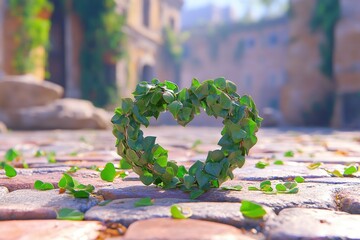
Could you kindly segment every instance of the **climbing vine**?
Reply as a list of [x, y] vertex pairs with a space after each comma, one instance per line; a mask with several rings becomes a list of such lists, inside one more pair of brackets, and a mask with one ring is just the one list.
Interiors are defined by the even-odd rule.
[[[201, 82], [194, 78], [190, 87], [180, 90], [177, 85], [169, 81], [161, 82], [155, 79], [150, 83], [146, 82], [139, 83], [133, 93], [135, 100], [129, 98], [123, 99], [121, 107], [116, 109], [112, 122], [114, 124], [113, 133], [116, 138], [117, 153], [127, 162], [145, 185], [155, 184], [166, 189], [178, 187], [189, 193], [191, 198], [196, 198], [211, 188], [217, 188], [225, 181], [234, 177], [233, 170], [244, 165], [245, 157], [257, 141], [256, 133], [263, 119], [259, 117], [257, 109], [251, 97], [245, 95], [241, 96], [236, 93], [237, 88], [235, 84], [223, 78]], [[149, 126], [149, 118], [153, 117], [157, 119], [162, 112], [169, 111], [180, 125], [185, 126], [193, 120], [194, 116], [200, 113], [201, 108], [210, 116], [223, 118], [224, 129], [220, 132], [222, 136], [218, 143], [221, 149], [210, 151], [205, 162], [197, 161], [188, 170], [183, 166], [178, 166], [175, 161], [168, 160], [168, 151], [161, 146], [155, 143], [156, 137], [150, 136], [144, 137], [140, 125]]]
[[77, 0], [73, 1], [73, 8], [80, 18], [84, 33], [80, 59], [81, 69], [81, 85], [83, 97], [92, 101], [98, 106], [103, 106], [111, 102], [116, 94], [117, 90], [114, 77], [108, 76], [106, 66], [114, 67], [115, 62], [119, 59], [124, 56], [124, 48], [122, 47], [125, 40], [125, 35], [122, 30], [125, 23], [125, 16], [121, 15], [116, 12], [116, 4], [114, 0], [91, 1], [87, 0]]
[[[49, 0], [9, 0], [9, 8], [12, 15], [19, 19], [20, 23], [16, 32], [15, 38], [16, 44], [16, 48], [13, 65], [16, 71], [20, 74], [29, 73], [35, 69], [35, 63], [33, 55], [32, 56], [34, 50], [39, 47], [47, 48], [49, 45], [49, 34], [51, 25], [50, 16], [54, 7]], [[46, 52], [44, 52], [43, 61], [45, 64], [47, 56]]]
[[335, 42], [335, 36], [334, 36], [336, 24], [340, 18], [340, 5], [339, 0], [327, 0], [325, 1], [321, 0], [317, 0], [311, 21], [311, 28], [315, 31], [321, 31], [326, 39], [319, 45], [319, 50], [322, 58], [322, 62], [320, 68], [324, 75], [331, 79], [333, 78], [333, 57]]

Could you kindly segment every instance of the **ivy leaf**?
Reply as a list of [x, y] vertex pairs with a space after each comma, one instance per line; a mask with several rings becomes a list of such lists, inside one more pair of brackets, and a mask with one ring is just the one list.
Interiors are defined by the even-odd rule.
[[313, 170], [321, 166], [323, 164], [320, 162], [314, 162], [316, 163], [312, 163], [307, 166], [308, 169]]
[[275, 162], [274, 160], [274, 165], [284, 165], [284, 162], [281, 160], [276, 160]]
[[6, 176], [11, 178], [16, 176], [17, 175], [17, 171], [10, 165], [5, 163], [4, 166], [5, 174]]
[[201, 196], [201, 195], [205, 193], [205, 191], [201, 189], [194, 189], [196, 190], [192, 190], [190, 193], [190, 199], [196, 199]]
[[56, 153], [52, 151], [52, 152], [47, 153], [47, 157], [48, 163], [56, 163]]
[[111, 164], [110, 162], [106, 164], [104, 169], [101, 171], [100, 175], [102, 180], [110, 182], [113, 182], [116, 176], [116, 171], [114, 166], [112, 162]]
[[237, 88], [235, 84], [232, 82], [228, 80], [226, 80], [226, 91], [229, 93], [236, 93]]
[[297, 183], [295, 182], [288, 182], [284, 183], [284, 186], [288, 188], [288, 189], [292, 189], [296, 187], [297, 185]]
[[256, 163], [255, 167], [261, 169], [263, 169], [267, 166], [269, 166], [269, 163], [261, 161], [260, 161]]
[[332, 171], [326, 170], [327, 172], [333, 176], [340, 177], [344, 177], [342, 173], [338, 170], [334, 170]]
[[345, 168], [343, 175], [347, 175], [345, 176], [351, 175], [357, 172], [358, 170], [356, 166], [351, 166], [347, 168]]
[[264, 218], [262, 217], [266, 215], [266, 210], [260, 205], [250, 201], [243, 200], [241, 203], [240, 212], [246, 217], [255, 219]]
[[294, 179], [295, 182], [300, 183], [302, 183], [306, 180], [301, 176], [296, 176]]
[[76, 191], [76, 190], [72, 192], [75, 198], [89, 198], [90, 194], [88, 191], [84, 190], [80, 190]]
[[34, 153], [34, 157], [41, 157], [46, 155], [45, 151], [41, 150], [37, 150], [35, 154]]
[[175, 101], [171, 102], [168, 106], [168, 108], [171, 113], [174, 117], [175, 118], [177, 118], [177, 116], [180, 110], [182, 109], [183, 105], [181, 102], [177, 101]]
[[61, 208], [57, 213], [57, 219], [62, 220], [73, 220], [80, 221], [84, 219], [84, 213], [81, 212], [75, 209], [67, 208]]
[[166, 90], [163, 94], [163, 99], [164, 99], [166, 103], [170, 103], [174, 101], [175, 97], [174, 96], [171, 92], [167, 91]]
[[54, 187], [52, 183], [44, 182], [43, 182], [40, 180], [36, 180], [34, 184], [34, 188], [38, 190], [42, 190], [41, 191], [54, 189]]
[[121, 102], [122, 110], [125, 114], [126, 114], [130, 112], [133, 108], [133, 100], [129, 98], [124, 98], [126, 99], [122, 99], [122, 104]]
[[155, 202], [149, 197], [144, 197], [146, 198], [142, 198], [135, 202], [134, 205], [135, 207], [150, 206], [154, 204], [153, 202]]
[[152, 184], [154, 180], [153, 176], [150, 172], [146, 171], [144, 171], [143, 175], [140, 175], [140, 179], [142, 183], [143, 182], [145, 185], [149, 185]]
[[287, 191], [286, 185], [285, 187], [284, 185], [279, 183], [279, 184], [276, 185], [276, 190], [282, 192]]
[[262, 190], [254, 186], [249, 186], [248, 189], [250, 191], [260, 191]]
[[178, 219], [185, 219], [189, 218], [192, 214], [192, 212], [190, 208], [188, 213], [186, 213], [184, 212], [182, 207], [178, 205], [172, 205], [170, 209], [171, 215], [173, 218]]
[[20, 159], [21, 154], [20, 152], [12, 148], [11, 148], [5, 153], [4, 160], [10, 162], [11, 162], [18, 159], [19, 157]]
[[222, 78], [216, 78], [214, 81], [215, 86], [221, 90], [225, 90], [226, 88], [226, 82], [225, 78], [221, 77]]
[[238, 185], [234, 186], [223, 186], [222, 189], [224, 190], [237, 191], [241, 191], [242, 190], [242, 186]]
[[188, 189], [190, 189], [194, 183], [195, 182], [195, 178], [193, 176], [186, 174], [183, 177], [184, 182], [184, 186]]
[[284, 153], [284, 157], [294, 157], [294, 152], [292, 151], [288, 151]]

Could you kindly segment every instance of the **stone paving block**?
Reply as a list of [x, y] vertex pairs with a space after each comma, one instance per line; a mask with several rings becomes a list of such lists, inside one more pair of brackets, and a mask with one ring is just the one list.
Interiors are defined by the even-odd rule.
[[346, 213], [320, 209], [289, 208], [281, 211], [277, 217], [267, 222], [266, 231], [265, 230], [266, 239], [277, 239], [281, 240], [286, 239], [355, 239], [360, 239], [359, 225], [360, 221], [360, 215], [353, 215]]
[[171, 205], [177, 204], [185, 208], [191, 209], [192, 213], [191, 219], [196, 219], [212, 221], [231, 225], [244, 228], [254, 228], [264, 224], [265, 221], [275, 216], [274, 212], [270, 209], [266, 207], [267, 214], [264, 220], [256, 220], [243, 217], [239, 210], [241, 205], [240, 203], [231, 203], [223, 202], [219, 203], [213, 202], [197, 202], [186, 200], [165, 198], [159, 199], [153, 199], [155, 205], [143, 207], [135, 207], [134, 204], [138, 199], [120, 199], [112, 201], [104, 206], [96, 206], [87, 211], [85, 215], [85, 219], [90, 220], [97, 220], [106, 222], [109, 221], [118, 222], [128, 227], [132, 223], [141, 220], [155, 218], [171, 218], [170, 209]]
[[31, 219], [51, 219], [56, 218], [56, 210], [63, 208], [72, 208], [84, 212], [98, 203], [100, 201], [93, 197], [86, 199], [77, 199], [70, 195], [65, 193], [63, 194], [59, 194], [58, 190], [39, 191], [37, 190], [18, 190], [7, 194], [2, 198], [0, 200], [0, 220], [8, 220]]
[[124, 237], [124, 240], [162, 240], [166, 239], [179, 240], [218, 240], [222, 239], [241, 240], [257, 239], [250, 236], [246, 235], [240, 230], [234, 227], [228, 225], [198, 220], [189, 219], [185, 220], [179, 220], [158, 218], [147, 220], [139, 221], [131, 225], [128, 229]]
[[280, 179], [285, 180], [289, 178], [293, 178], [297, 176], [302, 176], [308, 178], [312, 178], [329, 177], [329, 175], [325, 170], [319, 169], [310, 170], [304, 165], [290, 166], [292, 165], [275, 165], [271, 164], [264, 169], [260, 169], [255, 167], [256, 162], [248, 162], [244, 167], [236, 169], [233, 172], [235, 176], [235, 179], [239, 180], [258, 181], [267, 180], [267, 179], [271, 180]]
[[355, 186], [360, 185], [360, 178], [358, 177], [327, 177], [323, 178], [307, 178], [306, 182], [309, 183], [322, 183], [335, 184], [342, 185], [344, 184], [349, 185], [353, 185]]
[[[63, 173], [70, 169], [70, 167], [65, 167], [59, 168], [55, 167], [53, 168], [47, 168], [25, 169], [17, 169], [18, 175], [13, 178], [7, 178], [4, 174], [0, 169], [0, 186], [5, 186], [11, 191], [22, 189], [32, 189], [35, 181], [40, 180], [44, 182], [49, 182], [53, 184], [56, 189], [61, 178]], [[101, 187], [110, 186], [113, 184], [102, 180], [99, 175], [99, 172], [91, 170], [81, 169], [71, 175], [77, 180], [81, 183], [86, 184], [91, 184], [97, 187]], [[121, 179], [115, 179], [114, 182], [115, 184], [121, 181]]]
[[[284, 194], [270, 195], [255, 191], [249, 191], [247, 190], [249, 186], [255, 186], [259, 187], [260, 182], [250, 181], [239, 181], [235, 180], [224, 183], [223, 186], [228, 186], [239, 185], [243, 186], [243, 191], [227, 191], [219, 189], [212, 189], [198, 198], [197, 200], [213, 202], [241, 202], [241, 200], [251, 200], [270, 207], [276, 212], [277, 212], [284, 208], [293, 207], [306, 207], [313, 208], [336, 209], [336, 204], [333, 197], [335, 190], [347, 186], [316, 183], [303, 183], [298, 185], [300, 191], [296, 194]], [[100, 188], [97, 193], [101, 195], [106, 199], [140, 198], [146, 197], [155, 198], [168, 198], [189, 199], [189, 195], [180, 190], [166, 190], [153, 186], [144, 186], [140, 181], [124, 181], [119, 184], [114, 185], [110, 187]], [[273, 185], [280, 182], [278, 181], [274, 181]]]
[[99, 235], [99, 231], [104, 228], [100, 222], [92, 221], [75, 221], [53, 220], [18, 220], [14, 221], [0, 221], [0, 240], [35, 240], [63, 239], [72, 240], [92, 240], [96, 239]]
[[358, 185], [354, 187], [350, 187], [347, 189], [340, 191], [339, 192], [336, 199], [338, 203], [339, 207], [339, 210], [347, 212], [353, 214], [360, 214], [360, 185]]
[[0, 186], [0, 199], [4, 197], [8, 192], [8, 189], [5, 187]]

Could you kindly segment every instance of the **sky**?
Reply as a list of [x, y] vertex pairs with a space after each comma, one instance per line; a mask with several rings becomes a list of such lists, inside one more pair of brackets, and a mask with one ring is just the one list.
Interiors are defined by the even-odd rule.
[[[189, 9], [193, 9], [206, 5], [212, 4], [218, 6], [229, 6], [233, 7], [235, 11], [237, 16], [239, 17], [243, 16], [248, 8], [251, 7], [251, 14], [254, 19], [256, 19], [260, 18], [263, 14], [265, 9], [259, 4], [258, 5], [258, 0], [185, 0], [184, 2], [184, 6], [183, 11], [185, 11]], [[282, 6], [288, 2], [290, 0], [276, 0], [277, 2], [272, 9], [271, 9], [273, 13], [277, 14], [277, 12], [281, 11]]]

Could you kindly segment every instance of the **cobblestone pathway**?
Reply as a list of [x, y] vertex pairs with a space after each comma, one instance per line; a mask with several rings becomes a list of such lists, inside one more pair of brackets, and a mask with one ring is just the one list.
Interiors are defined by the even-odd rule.
[[[240, 191], [211, 190], [195, 201], [191, 201], [186, 193], [176, 190], [164, 191], [153, 186], [143, 186], [135, 174], [130, 171], [129, 175], [123, 179], [118, 178], [112, 183], [102, 181], [99, 176], [99, 172], [89, 169], [94, 165], [102, 168], [108, 161], [118, 164], [119, 160], [114, 147], [114, 138], [109, 131], [54, 131], [32, 132], [11, 132], [0, 135], [0, 160], [9, 148], [14, 148], [22, 152], [23, 158], [30, 168], [21, 168], [22, 162], [18, 162], [17, 176], [13, 178], [6, 177], [4, 170], [0, 170], [0, 228], [0, 239], [159, 239], [321, 239], [325, 238], [338, 239], [360, 239], [360, 171], [348, 177], [335, 177], [326, 171], [338, 170], [341, 174], [349, 164], [356, 166], [360, 163], [360, 132], [341, 132], [317, 129], [280, 130], [262, 129], [259, 134], [259, 142], [252, 150], [243, 168], [235, 170], [235, 179], [224, 183], [225, 186], [240, 185], [244, 188]], [[187, 166], [198, 160], [205, 160], [207, 151], [217, 149], [216, 143], [220, 137], [220, 129], [214, 128], [152, 127], [144, 130], [145, 134], [158, 136], [158, 142], [169, 150], [170, 158]], [[59, 194], [59, 189], [44, 191], [34, 190], [34, 184], [36, 180], [53, 183], [55, 187], [65, 171], [69, 170], [72, 165], [82, 168], [71, 175], [81, 183], [95, 185], [95, 193], [88, 199], [77, 199], [66, 193]], [[263, 180], [270, 180], [274, 184], [294, 179], [297, 175], [305, 178], [305, 182], [298, 184], [299, 192], [295, 194], [267, 194], [260, 191], [249, 191], [247, 186], [258, 186]], [[241, 200], [250, 200], [263, 205], [268, 214], [261, 220], [255, 220], [243, 217], [239, 210]], [[56, 212], [63, 207], [77, 209], [85, 214], [85, 221], [74, 221], [56, 220]], [[174, 203], [191, 209], [193, 214], [188, 220], [171, 220], [170, 207]], [[56, 163], [48, 163], [47, 157], [33, 157], [37, 150], [56, 153]], [[134, 207], [134, 202], [143, 197], [152, 197], [155, 205], [143, 207]], [[263, 170], [255, 167], [258, 161], [269, 163]], [[314, 162], [322, 162], [321, 166], [312, 170], [307, 167]], [[293, 158], [283, 156], [288, 151], [294, 152]], [[275, 160], [282, 160], [284, 165], [274, 165]]]

